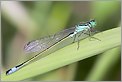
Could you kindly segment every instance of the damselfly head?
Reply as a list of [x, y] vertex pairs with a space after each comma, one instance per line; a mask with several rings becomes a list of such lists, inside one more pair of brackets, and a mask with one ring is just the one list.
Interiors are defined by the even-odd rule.
[[91, 20], [88, 22], [92, 25], [90, 26], [94, 28], [96, 25], [96, 21], [95, 20]]

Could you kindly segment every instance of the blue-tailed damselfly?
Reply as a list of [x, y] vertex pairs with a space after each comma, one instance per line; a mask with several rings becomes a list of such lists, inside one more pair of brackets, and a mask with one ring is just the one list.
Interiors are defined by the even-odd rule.
[[[88, 35], [93, 38], [98, 39], [96, 38], [91, 36], [91, 31], [92, 33], [93, 29], [96, 25], [96, 21], [95, 20], [91, 20], [85, 23], [81, 23], [74, 26], [76, 27], [69, 28], [64, 30], [49, 37], [45, 37], [40, 39], [29, 42], [24, 46], [24, 49], [25, 51], [30, 53], [31, 52], [35, 52], [39, 51], [38, 55], [37, 53], [35, 56], [24, 62], [6, 71], [6, 75], [7, 75], [11, 74], [15, 72], [24, 66], [28, 64], [28, 63], [36, 58], [41, 55], [40, 52], [41, 53], [48, 49], [65, 38], [68, 37], [74, 37], [74, 41], [73, 42], [75, 41], [76, 35], [76, 34], [80, 32], [80, 35], [78, 35], [78, 37], [81, 36], [81, 34], [85, 34]], [[79, 47], [79, 39], [78, 41], [78, 49]]]

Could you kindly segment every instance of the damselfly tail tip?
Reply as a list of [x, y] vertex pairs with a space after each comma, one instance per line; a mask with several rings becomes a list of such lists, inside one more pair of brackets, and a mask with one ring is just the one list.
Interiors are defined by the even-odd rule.
[[11, 70], [12, 69], [10, 69], [6, 71], [6, 75], [9, 75]]
[[20, 68], [18, 67], [14, 67], [6, 71], [6, 75], [9, 75], [15, 72]]

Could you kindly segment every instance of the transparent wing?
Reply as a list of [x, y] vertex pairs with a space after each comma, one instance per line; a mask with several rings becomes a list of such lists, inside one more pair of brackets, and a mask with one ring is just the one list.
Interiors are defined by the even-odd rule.
[[53, 35], [46, 37], [36, 40], [29, 42], [24, 46], [24, 50], [29, 53], [34, 52], [40, 51], [41, 52], [49, 48], [58, 42], [65, 38], [71, 34], [75, 31], [75, 27], [71, 27], [73, 28], [69, 28], [62, 31]]

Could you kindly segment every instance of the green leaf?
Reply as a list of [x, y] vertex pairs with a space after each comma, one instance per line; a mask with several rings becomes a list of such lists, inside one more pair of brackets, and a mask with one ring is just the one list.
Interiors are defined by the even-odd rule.
[[61, 49], [56, 51], [45, 57], [26, 66], [14, 73], [10, 75], [8, 75], [6, 76], [4, 72], [2, 75], [2, 81], [15, 81], [22, 80], [32, 77], [42, 74], [43, 74], [50, 71], [67, 65], [73, 63], [87, 58], [98, 54], [110, 49], [114, 48], [115, 47], [120, 46], [121, 42], [120, 38], [121, 34], [120, 27], [119, 27], [117, 28], [116, 28], [102, 32], [103, 33], [99, 33], [95, 35], [93, 36], [97, 38], [98, 38], [102, 41], [95, 40], [97, 39], [92, 39], [91, 41], [87, 38], [83, 40], [81, 40], [79, 46], [80, 44], [79, 50], [77, 50], [77, 42], [68, 46], [65, 47]]
[[[112, 75], [114, 73], [112, 72], [113, 71], [112, 69], [113, 69], [120, 58], [120, 47], [116, 47], [116, 48], [111, 49], [107, 51], [100, 55], [99, 56], [96, 61], [96, 62], [90, 72], [86, 79], [88, 81], [98, 81], [107, 80], [105, 79], [108, 75], [109, 74], [110, 74], [114, 77], [111, 78], [114, 78], [116, 76]], [[111, 70], [112, 70], [112, 71], [109, 71]]]

